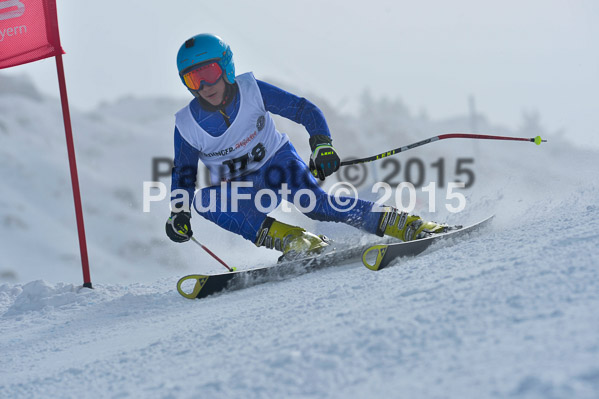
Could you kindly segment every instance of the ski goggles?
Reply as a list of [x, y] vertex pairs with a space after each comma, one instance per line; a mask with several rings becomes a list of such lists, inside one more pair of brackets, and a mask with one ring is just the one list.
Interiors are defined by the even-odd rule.
[[206, 65], [199, 67], [188, 72], [183, 75], [183, 79], [185, 84], [189, 89], [194, 90], [200, 90], [205, 82], [206, 85], [212, 85], [216, 83], [221, 77], [223, 73], [222, 69], [217, 62], [213, 62]]

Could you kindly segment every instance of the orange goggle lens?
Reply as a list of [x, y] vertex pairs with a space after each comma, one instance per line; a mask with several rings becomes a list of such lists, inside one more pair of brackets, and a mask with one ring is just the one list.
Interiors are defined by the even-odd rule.
[[183, 79], [187, 87], [192, 90], [198, 90], [202, 88], [203, 83], [210, 85], [214, 84], [219, 80], [223, 73], [222, 69], [218, 63], [214, 62], [200, 67], [193, 70], [183, 75]]

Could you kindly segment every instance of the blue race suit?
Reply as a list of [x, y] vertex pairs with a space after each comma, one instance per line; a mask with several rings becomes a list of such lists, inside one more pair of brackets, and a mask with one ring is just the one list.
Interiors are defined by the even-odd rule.
[[[356, 199], [349, 199], [352, 209], [345, 211], [345, 207], [319, 187], [318, 183], [296, 151], [292, 144], [288, 141], [258, 170], [235, 179], [236, 182], [243, 182], [250, 187], [236, 187], [237, 194], [250, 195], [250, 199], [241, 199], [237, 201], [238, 209], [232, 209], [231, 199], [234, 190], [230, 182], [201, 189], [195, 196], [194, 207], [200, 215], [227, 230], [240, 235], [253, 242], [269, 210], [275, 209], [282, 199], [279, 190], [283, 184], [287, 183], [288, 193], [287, 200], [298, 199], [300, 211], [310, 218], [321, 221], [342, 222], [375, 234], [381, 213], [372, 212], [373, 202]], [[326, 121], [320, 109], [308, 100], [296, 96], [270, 84], [257, 80], [266, 111], [280, 115], [304, 126], [310, 135], [330, 135]], [[188, 143], [175, 127], [175, 154], [171, 190], [184, 189], [189, 193], [189, 199], [194, 198], [199, 151]], [[235, 119], [240, 107], [239, 92], [223, 111], [230, 117], [228, 122], [219, 111], [212, 112], [202, 108], [197, 98], [190, 103], [192, 114], [197, 123], [209, 134], [214, 137], [221, 136]], [[264, 194], [260, 199], [261, 208], [256, 206], [254, 200], [260, 189], [269, 189], [277, 195], [273, 198]], [[296, 196], [299, 190], [308, 190], [314, 194], [314, 198], [305, 194]], [[226, 194], [226, 209], [222, 208], [221, 198]], [[315, 197], [316, 202], [312, 210], [306, 211]]]

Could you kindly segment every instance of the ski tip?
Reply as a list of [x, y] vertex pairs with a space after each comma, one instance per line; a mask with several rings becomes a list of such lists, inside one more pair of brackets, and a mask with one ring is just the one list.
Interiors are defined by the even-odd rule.
[[[205, 284], [209, 277], [205, 275], [189, 275], [184, 277], [183, 277], [178, 281], [177, 286], [177, 291], [184, 297], [190, 299], [195, 299]], [[195, 280], [195, 283], [191, 292], [187, 292], [182, 288], [182, 284], [188, 280]]]
[[376, 271], [381, 270], [382, 261], [387, 249], [387, 245], [376, 245], [366, 249], [362, 255], [362, 261], [365, 267], [371, 270]]

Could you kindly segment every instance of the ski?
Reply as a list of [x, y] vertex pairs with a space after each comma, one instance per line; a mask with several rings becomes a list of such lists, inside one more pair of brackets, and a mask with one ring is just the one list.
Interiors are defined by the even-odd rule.
[[362, 254], [362, 262], [369, 270], [377, 271], [386, 267], [396, 258], [418, 255], [427, 249], [432, 245], [441, 241], [451, 240], [460, 237], [462, 237], [486, 225], [492, 220], [494, 216], [490, 216], [485, 219], [475, 224], [445, 233], [436, 235], [429, 237], [412, 241], [388, 244], [381, 244], [368, 247]]
[[[216, 274], [204, 275], [195, 274], [182, 277], [177, 284], [177, 290], [183, 297], [191, 299], [200, 299], [219, 292], [236, 290], [271, 281], [277, 281], [327, 267], [340, 266], [349, 262], [358, 260], [364, 250], [372, 246], [371, 244], [339, 247], [324, 253], [305, 258], [280, 262], [276, 265], [243, 270], [238, 270]], [[181, 285], [189, 281], [194, 285], [190, 291], [185, 289]]]
[[[191, 299], [200, 299], [220, 292], [237, 290], [272, 281], [278, 281], [328, 267], [342, 265], [362, 258], [363, 265], [372, 270], [380, 270], [388, 265], [393, 259], [406, 256], [414, 256], [424, 251], [434, 243], [459, 237], [475, 230], [490, 222], [494, 216], [490, 216], [482, 221], [455, 231], [405, 243], [386, 243], [374, 245], [370, 244], [340, 247], [324, 253], [305, 258], [280, 262], [276, 265], [207, 275], [195, 274], [184, 276], [177, 282], [177, 290], [183, 297]], [[376, 256], [374, 264], [369, 264], [365, 259]], [[190, 282], [193, 287], [189, 289], [182, 287], [186, 282]]]

